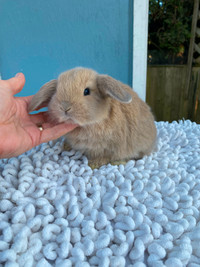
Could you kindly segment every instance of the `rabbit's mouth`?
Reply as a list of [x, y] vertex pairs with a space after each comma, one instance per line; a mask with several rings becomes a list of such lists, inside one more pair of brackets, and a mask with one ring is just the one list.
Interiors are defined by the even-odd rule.
[[71, 124], [76, 124], [77, 126], [77, 123], [73, 120], [69, 118], [70, 119], [68, 119], [64, 122]]
[[77, 119], [75, 119], [70, 116], [63, 116], [63, 118], [60, 118], [58, 119], [59, 123], [64, 123], [62, 122], [69, 124], [80, 125], [78, 121], [75, 120]]
[[54, 123], [64, 123], [77, 125], [78, 123], [72, 118], [70, 117], [72, 116], [65, 116], [67, 115], [62, 112], [58, 113], [57, 110], [55, 113], [54, 110], [51, 109], [49, 112], [49, 117], [50, 121], [52, 121]]

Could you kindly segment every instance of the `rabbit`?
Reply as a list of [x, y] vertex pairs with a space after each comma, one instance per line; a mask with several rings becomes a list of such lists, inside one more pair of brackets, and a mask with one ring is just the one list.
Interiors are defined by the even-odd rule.
[[149, 155], [153, 150], [155, 146], [157, 133], [154, 118], [149, 107], [145, 102], [141, 100], [133, 89], [119, 81], [107, 75], [102, 75], [91, 69], [78, 67], [67, 71], [60, 74], [57, 80], [52, 80], [43, 85], [39, 91], [33, 97], [29, 106], [29, 111], [35, 110], [48, 103], [48, 108], [49, 116], [55, 121], [60, 123], [65, 122], [74, 123], [79, 126], [65, 135], [65, 145], [70, 148], [80, 151], [87, 156], [90, 166], [99, 167], [108, 163], [141, 158], [145, 155]]

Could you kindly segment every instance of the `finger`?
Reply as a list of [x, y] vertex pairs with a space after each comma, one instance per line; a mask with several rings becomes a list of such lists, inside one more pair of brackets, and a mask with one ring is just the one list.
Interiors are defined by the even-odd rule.
[[77, 125], [73, 124], [69, 124], [63, 123], [58, 125], [57, 125], [53, 127], [44, 129], [41, 133], [41, 143], [47, 142], [51, 140], [54, 140], [66, 134], [71, 131], [77, 127]]
[[29, 114], [31, 121], [35, 124], [40, 126], [46, 122], [48, 118], [48, 113], [46, 112], [39, 112], [41, 113], [33, 114]]
[[15, 97], [18, 101], [22, 101], [23, 104], [25, 104], [25, 107], [28, 113], [28, 107], [31, 100], [33, 96], [20, 97], [16, 96]]
[[6, 86], [7, 86], [12, 90], [12, 94], [14, 95], [20, 92], [24, 86], [25, 82], [25, 77], [23, 73], [18, 73], [16, 76], [10, 79], [3, 81], [5, 85]]
[[33, 97], [33, 95], [29, 95], [31, 96], [19, 97], [24, 101], [25, 101], [27, 105], [28, 105]]
[[[31, 99], [35, 96], [33, 95], [29, 95], [31, 96], [21, 97], [20, 97], [26, 104], [27, 108], [28, 107], [31, 101]], [[49, 103], [43, 103], [43, 104], [39, 106], [34, 110], [36, 111], [41, 110], [39, 109], [46, 108], [48, 104]]]

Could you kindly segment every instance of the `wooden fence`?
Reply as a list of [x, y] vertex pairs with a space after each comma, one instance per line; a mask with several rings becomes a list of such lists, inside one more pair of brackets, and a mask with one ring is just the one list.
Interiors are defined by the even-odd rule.
[[151, 107], [157, 121], [170, 121], [184, 119], [189, 119], [198, 123], [200, 123], [200, 67], [192, 67], [192, 73], [191, 78], [189, 86], [190, 87], [186, 86], [187, 76], [187, 65], [170, 66], [162, 66], [148, 66], [147, 75], [147, 102]]

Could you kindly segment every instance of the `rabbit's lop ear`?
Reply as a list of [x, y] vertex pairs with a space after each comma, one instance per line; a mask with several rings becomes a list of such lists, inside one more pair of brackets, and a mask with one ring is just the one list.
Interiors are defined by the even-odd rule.
[[29, 105], [29, 112], [33, 111], [43, 106], [44, 105], [48, 104], [52, 97], [55, 93], [56, 92], [57, 80], [51, 80], [43, 85], [40, 89], [33, 97]]
[[124, 88], [122, 83], [107, 75], [98, 75], [97, 78], [97, 86], [100, 91], [104, 94], [106, 94], [115, 99], [123, 103], [129, 103], [132, 101], [132, 97]]

